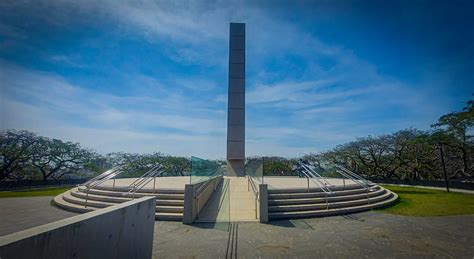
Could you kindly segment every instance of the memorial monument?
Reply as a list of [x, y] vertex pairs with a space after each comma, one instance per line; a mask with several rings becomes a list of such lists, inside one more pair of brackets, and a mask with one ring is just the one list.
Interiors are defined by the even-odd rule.
[[227, 130], [227, 176], [245, 176], [244, 168], [245, 164], [245, 23], [230, 23], [229, 46], [229, 63], [228, 86], [228, 107]]

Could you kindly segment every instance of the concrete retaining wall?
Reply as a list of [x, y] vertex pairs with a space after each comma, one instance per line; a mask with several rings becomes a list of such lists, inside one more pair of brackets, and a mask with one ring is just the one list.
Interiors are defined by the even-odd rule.
[[155, 197], [144, 197], [138, 199], [95, 211], [15, 233], [0, 238], [0, 259], [19, 258], [140, 258], [151, 258], [152, 252], [155, 217]]

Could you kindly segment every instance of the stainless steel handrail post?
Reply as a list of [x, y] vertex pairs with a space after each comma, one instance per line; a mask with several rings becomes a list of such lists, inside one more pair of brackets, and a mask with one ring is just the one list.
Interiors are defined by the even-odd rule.
[[256, 195], [255, 197], [255, 218], [258, 219], [257, 206], [258, 197]]
[[88, 181], [88, 184], [82, 185], [86, 187], [86, 196], [84, 206], [86, 209], [88, 205], [88, 198], [90, 190], [95, 187], [98, 186], [108, 180], [112, 179], [115, 181], [114, 177], [122, 173], [120, 165], [107, 171], [99, 176], [94, 178], [96, 180], [92, 181]]
[[309, 177], [305, 177], [307, 178], [307, 192], [309, 193], [310, 192], [309, 187]]
[[329, 210], [328, 196], [328, 193], [326, 193], [326, 209]]
[[365, 189], [367, 190], [367, 203], [370, 204], [369, 190], [369, 188]]
[[86, 209], [87, 207], [88, 197], [89, 191], [89, 189], [86, 194], [85, 207]]

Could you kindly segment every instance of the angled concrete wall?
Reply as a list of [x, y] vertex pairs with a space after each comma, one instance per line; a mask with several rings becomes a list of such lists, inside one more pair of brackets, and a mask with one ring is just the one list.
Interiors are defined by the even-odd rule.
[[154, 197], [144, 197], [138, 199], [51, 223], [12, 234], [0, 238], [0, 259], [19, 258], [134, 258], [151, 258], [152, 252], [156, 205]]
[[[197, 217], [202, 208], [204, 207], [211, 196], [214, 192], [216, 188], [223, 179], [222, 175], [207, 182], [196, 184], [186, 184], [185, 187], [184, 201], [183, 222], [185, 224], [192, 224]], [[204, 183], [205, 187], [203, 189], [202, 186]]]
[[228, 90], [228, 112], [227, 135], [227, 176], [244, 176], [245, 152], [245, 23], [230, 23], [229, 48], [229, 67]]

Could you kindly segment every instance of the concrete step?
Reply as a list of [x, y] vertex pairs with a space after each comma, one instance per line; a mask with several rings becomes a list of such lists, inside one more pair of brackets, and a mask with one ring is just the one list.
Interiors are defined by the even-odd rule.
[[[63, 197], [59, 195], [55, 197], [54, 196], [53, 202], [55, 205], [65, 210], [78, 213], [85, 213], [100, 209], [100, 208], [89, 207], [85, 208], [84, 206], [68, 202], [61, 198]], [[172, 221], [182, 221], [183, 216], [182, 212], [175, 213], [163, 212], [156, 212], [155, 215], [155, 219], [157, 220]]]
[[[87, 194], [83, 192], [77, 191], [77, 189], [72, 189], [71, 191], [71, 195], [76, 197], [79, 198], [84, 199], [88, 198], [88, 200], [96, 201], [100, 201], [112, 203], [120, 203], [132, 200], [132, 198], [121, 197], [111, 196], [107, 196], [92, 194], [87, 195]], [[184, 200], [171, 200], [167, 199], [161, 200], [163, 199], [157, 199], [156, 202], [157, 205], [170, 206], [184, 206]], [[169, 198], [171, 197], [167, 197], [165, 198]]]
[[[144, 188], [140, 190], [140, 193], [152, 193], [175, 194], [184, 194], [184, 190], [182, 189], [162, 189], [158, 188], [155, 190], [148, 188]], [[105, 185], [107, 186], [104, 186], [100, 185], [95, 187], [92, 189], [108, 191], [124, 192], [128, 192], [130, 189], [130, 187], [116, 187]]]
[[78, 198], [72, 195], [70, 191], [68, 191], [64, 193], [63, 192], [62, 197], [67, 202], [79, 205], [84, 205], [82, 206], [86, 207], [103, 208], [111, 206], [116, 204], [117, 203], [113, 203], [101, 201], [87, 200], [80, 198]]
[[335, 208], [327, 210], [299, 211], [274, 212], [269, 213], [269, 219], [272, 220], [300, 218], [320, 217], [325, 216], [343, 215], [346, 214], [360, 212], [382, 207], [388, 206], [394, 203], [398, 200], [398, 196], [394, 193], [390, 193], [390, 198], [377, 202], [369, 204], [362, 205], [350, 207]]
[[184, 200], [167, 200], [157, 199], [156, 201], [156, 205], [159, 206], [184, 206]]
[[124, 191], [110, 191], [98, 189], [93, 189], [87, 190], [87, 188], [83, 187], [78, 187], [81, 192], [104, 196], [122, 197], [127, 198], [138, 198], [146, 196], [156, 196], [158, 200], [159, 199], [183, 200], [184, 200], [184, 194], [180, 193], [158, 193], [158, 192], [154, 194], [152, 193], [144, 193], [140, 192], [132, 194], [133, 193], [128, 193]]
[[[305, 189], [299, 188], [293, 188], [289, 189], [269, 189], [268, 192], [269, 194], [273, 194], [294, 193], [301, 193], [303, 189], [304, 191], [308, 191], [308, 189], [304, 188]], [[348, 184], [344, 187], [345, 186], [334, 186], [329, 188], [333, 191], [351, 190], [356, 189], [366, 189], [361, 186], [362, 185], [356, 184]], [[309, 190], [310, 193], [317, 193], [324, 192], [318, 187], [310, 187]], [[375, 187], [378, 185], [371, 183], [370, 185], [371, 187]]]
[[84, 206], [72, 203], [65, 201], [62, 197], [62, 195], [57, 195], [59, 196], [55, 196], [52, 202], [57, 206], [65, 210], [78, 213], [84, 213], [96, 210], [98, 208], [89, 207], [85, 208]]
[[[298, 198], [280, 199], [269, 199], [268, 203], [269, 206], [276, 205], [287, 205], [308, 204], [325, 203], [327, 198], [323, 196], [319, 198], [304, 198], [296, 199]], [[358, 194], [353, 194], [337, 196], [328, 196], [328, 202], [344, 201], [362, 199], [367, 199], [367, 192]], [[370, 197], [374, 197], [385, 193], [385, 189], [379, 189], [368, 193]]]
[[[305, 190], [300, 189], [299, 192], [287, 193], [275, 193], [269, 194], [269, 200], [295, 199], [315, 198], [326, 197], [326, 193], [320, 191], [316, 192], [308, 192]], [[344, 196], [358, 194], [363, 194], [367, 192], [365, 188], [361, 188], [359, 185], [359, 188], [352, 189], [346, 190], [339, 190], [335, 191], [331, 194], [328, 195], [330, 196]], [[380, 188], [379, 186], [375, 186], [370, 189], [371, 192], [379, 190]]]
[[161, 221], [182, 221], [183, 219], [183, 215], [182, 213], [178, 213], [160, 212], [155, 214], [155, 219]]
[[[130, 200], [130, 198], [126, 198], [110, 196], [105, 196], [90, 194], [88, 195], [87, 206], [85, 206], [86, 202], [85, 199], [86, 193], [81, 192], [76, 188], [72, 189], [54, 197], [53, 203], [59, 207], [66, 210], [79, 213], [84, 213], [118, 204], [118, 203]], [[184, 200], [161, 200], [157, 199], [156, 214], [155, 216], [156, 220], [166, 220], [181, 221], [182, 219]]]
[[159, 212], [164, 212], [179, 213], [183, 213], [184, 208], [181, 206], [156, 206], [156, 211]]
[[132, 200], [132, 198], [123, 197], [107, 196], [93, 194], [89, 194], [82, 192], [81, 192], [76, 189], [72, 189], [71, 191], [71, 195], [78, 198], [91, 200], [96, 201], [100, 201], [112, 203], [120, 203]]
[[329, 202], [328, 204], [324, 203], [310, 204], [286, 205], [274, 206], [269, 206], [269, 212], [279, 212], [302, 211], [326, 210], [328, 206], [330, 208], [346, 208], [356, 206], [365, 205], [382, 201], [388, 199], [393, 195], [389, 192], [385, 192], [384, 194], [369, 198], [369, 202], [366, 198], [354, 200], [333, 202]]

